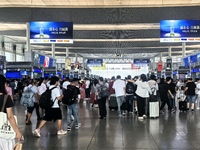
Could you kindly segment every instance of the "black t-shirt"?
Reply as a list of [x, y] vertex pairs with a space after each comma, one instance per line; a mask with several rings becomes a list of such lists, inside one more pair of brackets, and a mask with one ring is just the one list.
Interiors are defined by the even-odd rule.
[[[80, 94], [80, 92], [79, 88], [78, 88], [75, 86], [71, 85], [67, 88], [70, 88], [72, 90], [73, 96], [71, 96], [75, 99], [77, 99], [79, 94]], [[77, 100], [75, 100], [75, 103], [77, 103]]]
[[[10, 96], [9, 95], [5, 106], [4, 112], [6, 113], [6, 108], [9, 108], [14, 106], [13, 102]], [[0, 112], [3, 106], [4, 96], [4, 95], [3, 93], [1, 96], [0, 94]]]
[[160, 84], [159, 87], [159, 91], [161, 96], [167, 96], [168, 92], [169, 89], [170, 91], [170, 85], [167, 83], [163, 83], [165, 84]]
[[186, 85], [187, 88], [188, 86], [188, 90], [186, 91], [186, 95], [195, 95], [195, 91], [196, 85], [194, 82], [188, 82]]
[[176, 85], [174, 83], [170, 83], [170, 89], [171, 93], [176, 93], [176, 89], [175, 91]]

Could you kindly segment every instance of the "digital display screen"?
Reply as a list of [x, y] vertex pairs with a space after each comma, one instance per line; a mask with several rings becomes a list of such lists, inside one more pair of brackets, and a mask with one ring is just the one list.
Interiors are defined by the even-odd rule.
[[20, 74], [23, 75], [28, 75], [28, 72], [26, 71], [20, 71]]
[[160, 42], [200, 42], [200, 20], [161, 20], [160, 23]]
[[190, 56], [190, 63], [195, 63], [199, 60], [197, 60], [197, 55], [192, 55], [194, 56]]
[[11, 71], [13, 72], [7, 71], [6, 74], [6, 78], [15, 79], [21, 79], [22, 78], [22, 74], [21, 76], [20, 71], [14, 71], [16, 72]]
[[71, 22], [30, 22], [30, 43], [64, 43], [73, 43], [73, 23]]

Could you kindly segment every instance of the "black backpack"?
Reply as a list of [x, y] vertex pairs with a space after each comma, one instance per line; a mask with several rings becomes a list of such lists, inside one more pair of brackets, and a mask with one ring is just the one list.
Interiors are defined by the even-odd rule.
[[52, 100], [51, 94], [52, 90], [56, 88], [57, 87], [54, 87], [51, 89], [48, 88], [40, 97], [39, 102], [39, 106], [43, 109], [48, 109], [52, 108], [53, 105], [56, 99], [54, 100]]
[[105, 83], [102, 85], [100, 85], [100, 90], [99, 95], [101, 98], [106, 97], [110, 96], [109, 95], [109, 89], [106, 85]]
[[126, 93], [129, 94], [134, 94], [135, 88], [136, 87], [132, 84], [134, 83], [128, 82], [126, 86]]
[[66, 90], [65, 88], [63, 91], [63, 96], [62, 103], [67, 105], [71, 105], [74, 104], [77, 98], [77, 91], [75, 87], [74, 90], [72, 86], [68, 86]]

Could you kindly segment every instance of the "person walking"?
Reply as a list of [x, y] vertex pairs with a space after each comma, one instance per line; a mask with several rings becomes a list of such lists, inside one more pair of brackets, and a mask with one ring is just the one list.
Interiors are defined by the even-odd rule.
[[126, 89], [126, 84], [124, 80], [121, 80], [121, 76], [119, 74], [117, 77], [117, 81], [116, 79], [113, 84], [113, 88], [115, 91], [115, 93], [118, 105], [118, 110], [119, 116], [122, 116], [122, 114], [125, 115], [125, 111], [122, 112], [120, 107], [121, 107], [122, 104], [125, 100], [126, 95], [126, 91], [125, 87]]
[[192, 80], [192, 78], [188, 78], [185, 89], [185, 91], [187, 98], [187, 110], [190, 110], [190, 103], [191, 105], [191, 111], [194, 111], [195, 95], [195, 91], [196, 85]]
[[100, 120], [101, 119], [106, 118], [107, 114], [106, 107], [106, 101], [109, 95], [109, 87], [108, 83], [105, 82], [102, 76], [101, 78], [100, 76], [99, 81], [99, 82], [96, 86], [97, 91], [96, 93], [98, 101], [99, 109]]
[[[57, 134], [59, 135], [63, 135], [67, 134], [67, 131], [62, 130], [62, 115], [61, 110], [59, 104], [60, 100], [61, 101], [63, 97], [63, 95], [61, 95], [60, 90], [56, 87], [58, 86], [59, 78], [55, 76], [51, 77], [50, 81], [50, 85], [49, 89], [51, 89], [53, 90], [51, 91], [51, 99], [55, 101], [52, 107], [53, 108], [47, 109], [45, 111], [45, 115], [38, 128], [34, 130], [34, 133], [36, 137], [41, 137], [41, 133], [40, 135], [41, 130], [46, 123], [47, 121], [51, 121], [53, 120], [54, 122], [57, 121]], [[52, 88], [55, 88], [53, 89]]]

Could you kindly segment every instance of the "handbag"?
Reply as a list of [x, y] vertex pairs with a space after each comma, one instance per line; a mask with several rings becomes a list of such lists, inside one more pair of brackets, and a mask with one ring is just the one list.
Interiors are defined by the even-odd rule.
[[[8, 114], [4, 113], [5, 107], [7, 101], [8, 95], [4, 95], [3, 105], [0, 113], [0, 119], [1, 117], [0, 122], [0, 138], [5, 139], [14, 139], [16, 137], [16, 133], [15, 132], [10, 124], [10, 121], [9, 123], [7, 115]], [[17, 117], [15, 116], [14, 115], [16, 122], [17, 124]]]
[[23, 144], [21, 143], [16, 143], [14, 147], [14, 150], [22, 150]]

